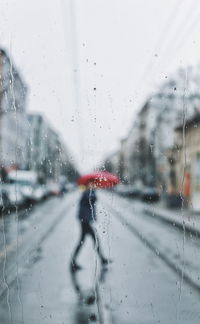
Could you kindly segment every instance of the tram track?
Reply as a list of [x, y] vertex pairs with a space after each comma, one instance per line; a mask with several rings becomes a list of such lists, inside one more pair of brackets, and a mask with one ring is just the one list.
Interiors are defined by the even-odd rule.
[[[106, 209], [110, 211], [123, 226], [124, 226], [136, 237], [171, 269], [179, 278], [183, 283], [183, 281], [190, 285], [193, 289], [200, 293], [200, 280], [199, 275], [200, 271], [197, 263], [192, 265], [184, 249], [187, 249], [188, 240], [190, 236], [183, 231], [181, 234], [180, 228], [174, 226], [169, 222], [164, 222], [156, 217], [153, 218], [149, 215], [141, 210], [138, 213], [129, 209], [124, 206], [124, 210], [119, 205], [114, 206], [105, 199], [103, 201], [106, 206]], [[179, 243], [181, 251], [173, 250], [172, 246], [175, 242], [172, 243], [172, 237]], [[169, 233], [170, 244], [167, 246], [166, 238]], [[200, 238], [195, 237], [196, 242], [200, 247]], [[192, 242], [190, 242], [190, 249], [192, 249]], [[194, 243], [193, 250], [195, 247]]]

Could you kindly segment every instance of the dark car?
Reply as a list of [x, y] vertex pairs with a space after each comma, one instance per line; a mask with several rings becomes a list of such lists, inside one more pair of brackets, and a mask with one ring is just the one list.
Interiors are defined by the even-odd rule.
[[152, 187], [146, 187], [142, 190], [141, 197], [142, 201], [149, 202], [157, 202], [160, 198], [159, 192], [156, 188]]
[[115, 191], [119, 194], [123, 196], [130, 197], [132, 198], [139, 197], [141, 193], [141, 191], [138, 187], [131, 185], [123, 185], [119, 184], [121, 185], [116, 186]]
[[9, 197], [8, 193], [4, 185], [0, 185], [0, 209], [6, 208], [9, 207], [10, 204]]

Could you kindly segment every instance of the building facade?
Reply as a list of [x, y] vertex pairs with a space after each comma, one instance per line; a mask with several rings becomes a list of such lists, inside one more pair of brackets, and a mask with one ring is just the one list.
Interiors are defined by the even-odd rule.
[[181, 195], [181, 197], [185, 200], [185, 204], [192, 208], [192, 209], [200, 211], [200, 139], [200, 114], [195, 114], [194, 116], [186, 120], [184, 124], [183, 123], [176, 128], [176, 139], [174, 147], [171, 150], [170, 160], [173, 177], [171, 182], [171, 186], [174, 192]]
[[21, 169], [25, 168], [26, 164], [26, 146], [28, 125], [27, 121], [26, 112], [26, 105], [27, 87], [13, 64], [13, 63], [7, 54], [4, 50], [0, 49], [0, 158], [1, 168], [8, 170], [11, 168], [16, 168]]
[[30, 170], [34, 170], [38, 175], [40, 182], [43, 183], [53, 181], [58, 182], [61, 176], [65, 176], [67, 180], [72, 181], [76, 176], [77, 171], [71, 160], [71, 159], [64, 142], [57, 133], [52, 128], [47, 121], [42, 115], [38, 114], [28, 114], [29, 134], [27, 144], [27, 168]]

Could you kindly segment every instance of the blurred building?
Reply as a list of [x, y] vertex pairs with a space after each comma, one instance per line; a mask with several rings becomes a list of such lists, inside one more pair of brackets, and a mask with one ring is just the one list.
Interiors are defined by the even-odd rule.
[[27, 87], [25, 83], [17, 70], [14, 65], [12, 61], [4, 50], [0, 49], [0, 157], [1, 169], [3, 168], [7, 170], [10, 168], [16, 168], [23, 169], [26, 165], [26, 151], [27, 129], [28, 125], [26, 115], [26, 103]]
[[117, 151], [109, 155], [105, 160], [103, 166], [105, 170], [114, 174], [120, 177], [120, 153], [121, 152]]
[[46, 174], [49, 172], [50, 168], [48, 165], [48, 145], [49, 147], [48, 140], [49, 142], [48, 133], [48, 124], [40, 114], [28, 114], [29, 132], [29, 134], [27, 144], [27, 169], [31, 170], [36, 171], [41, 182], [45, 181]]
[[139, 123], [137, 118], [134, 123], [132, 128], [130, 130], [126, 139], [123, 144], [123, 151], [124, 169], [123, 176], [127, 181], [128, 183], [132, 184], [140, 178], [141, 178], [141, 174], [140, 173], [141, 169], [140, 164], [140, 157], [139, 153], [140, 153], [138, 148], [139, 146], [139, 139], [140, 135], [139, 128]]
[[124, 167], [128, 181], [132, 183], [138, 180], [147, 185], [160, 186], [163, 190], [167, 190], [171, 170], [169, 166], [167, 153], [174, 144], [175, 138], [175, 134], [174, 130], [177, 124], [187, 116], [189, 119], [195, 112], [199, 111], [200, 103], [200, 95], [197, 88], [200, 84], [200, 67], [198, 71], [192, 69], [184, 70], [180, 70], [169, 80], [163, 83], [158, 92], [148, 99], [142, 107], [137, 115], [134, 123], [129, 133], [122, 150]]
[[169, 162], [171, 153], [170, 151], [174, 146], [176, 135], [174, 130], [179, 123], [186, 117], [189, 119], [196, 113], [200, 112], [200, 96], [199, 92], [200, 80], [200, 66], [193, 68], [181, 69], [174, 74], [171, 79], [165, 81], [158, 90], [149, 98], [146, 101], [139, 111], [131, 128], [126, 138], [121, 141], [119, 150], [114, 154], [106, 158], [106, 168], [116, 173], [116, 169], [122, 180], [131, 184], [140, 182], [145, 185], [158, 186], [165, 191], [171, 191], [171, 182], [173, 171]]
[[119, 159], [119, 178], [120, 178], [122, 182], [127, 183], [129, 182], [129, 177], [130, 171], [128, 163], [129, 162], [128, 155], [128, 139], [127, 137], [123, 139], [121, 139], [120, 144], [120, 148], [118, 153]]
[[174, 193], [180, 194], [187, 204], [191, 206], [195, 210], [200, 210], [200, 140], [200, 113], [194, 115], [179, 125], [176, 129], [176, 138], [175, 145], [171, 148], [169, 157], [171, 158], [169, 160], [170, 164], [172, 177], [171, 178], [171, 187]]
[[53, 181], [58, 181], [61, 175], [63, 175], [70, 181], [74, 180], [77, 172], [71, 161], [70, 157], [64, 142], [56, 132], [52, 128], [43, 116], [39, 114], [28, 114], [29, 134], [27, 144], [27, 167], [29, 170], [33, 170], [37, 172], [40, 182]]

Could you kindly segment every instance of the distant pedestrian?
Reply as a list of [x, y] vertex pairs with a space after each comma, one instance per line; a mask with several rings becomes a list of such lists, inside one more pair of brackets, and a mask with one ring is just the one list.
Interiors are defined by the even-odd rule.
[[80, 222], [81, 228], [81, 232], [80, 239], [73, 255], [72, 260], [72, 270], [77, 271], [75, 270], [80, 270], [82, 267], [78, 265], [76, 260], [81, 248], [83, 245], [85, 241], [85, 236], [90, 235], [94, 243], [94, 245], [99, 256], [102, 265], [106, 265], [108, 264], [108, 260], [104, 257], [100, 247], [99, 239], [95, 230], [93, 227], [93, 222], [96, 221], [96, 203], [97, 199], [95, 191], [95, 189], [92, 183], [89, 183], [86, 188], [82, 195], [80, 202], [79, 210], [78, 214], [78, 218]]

